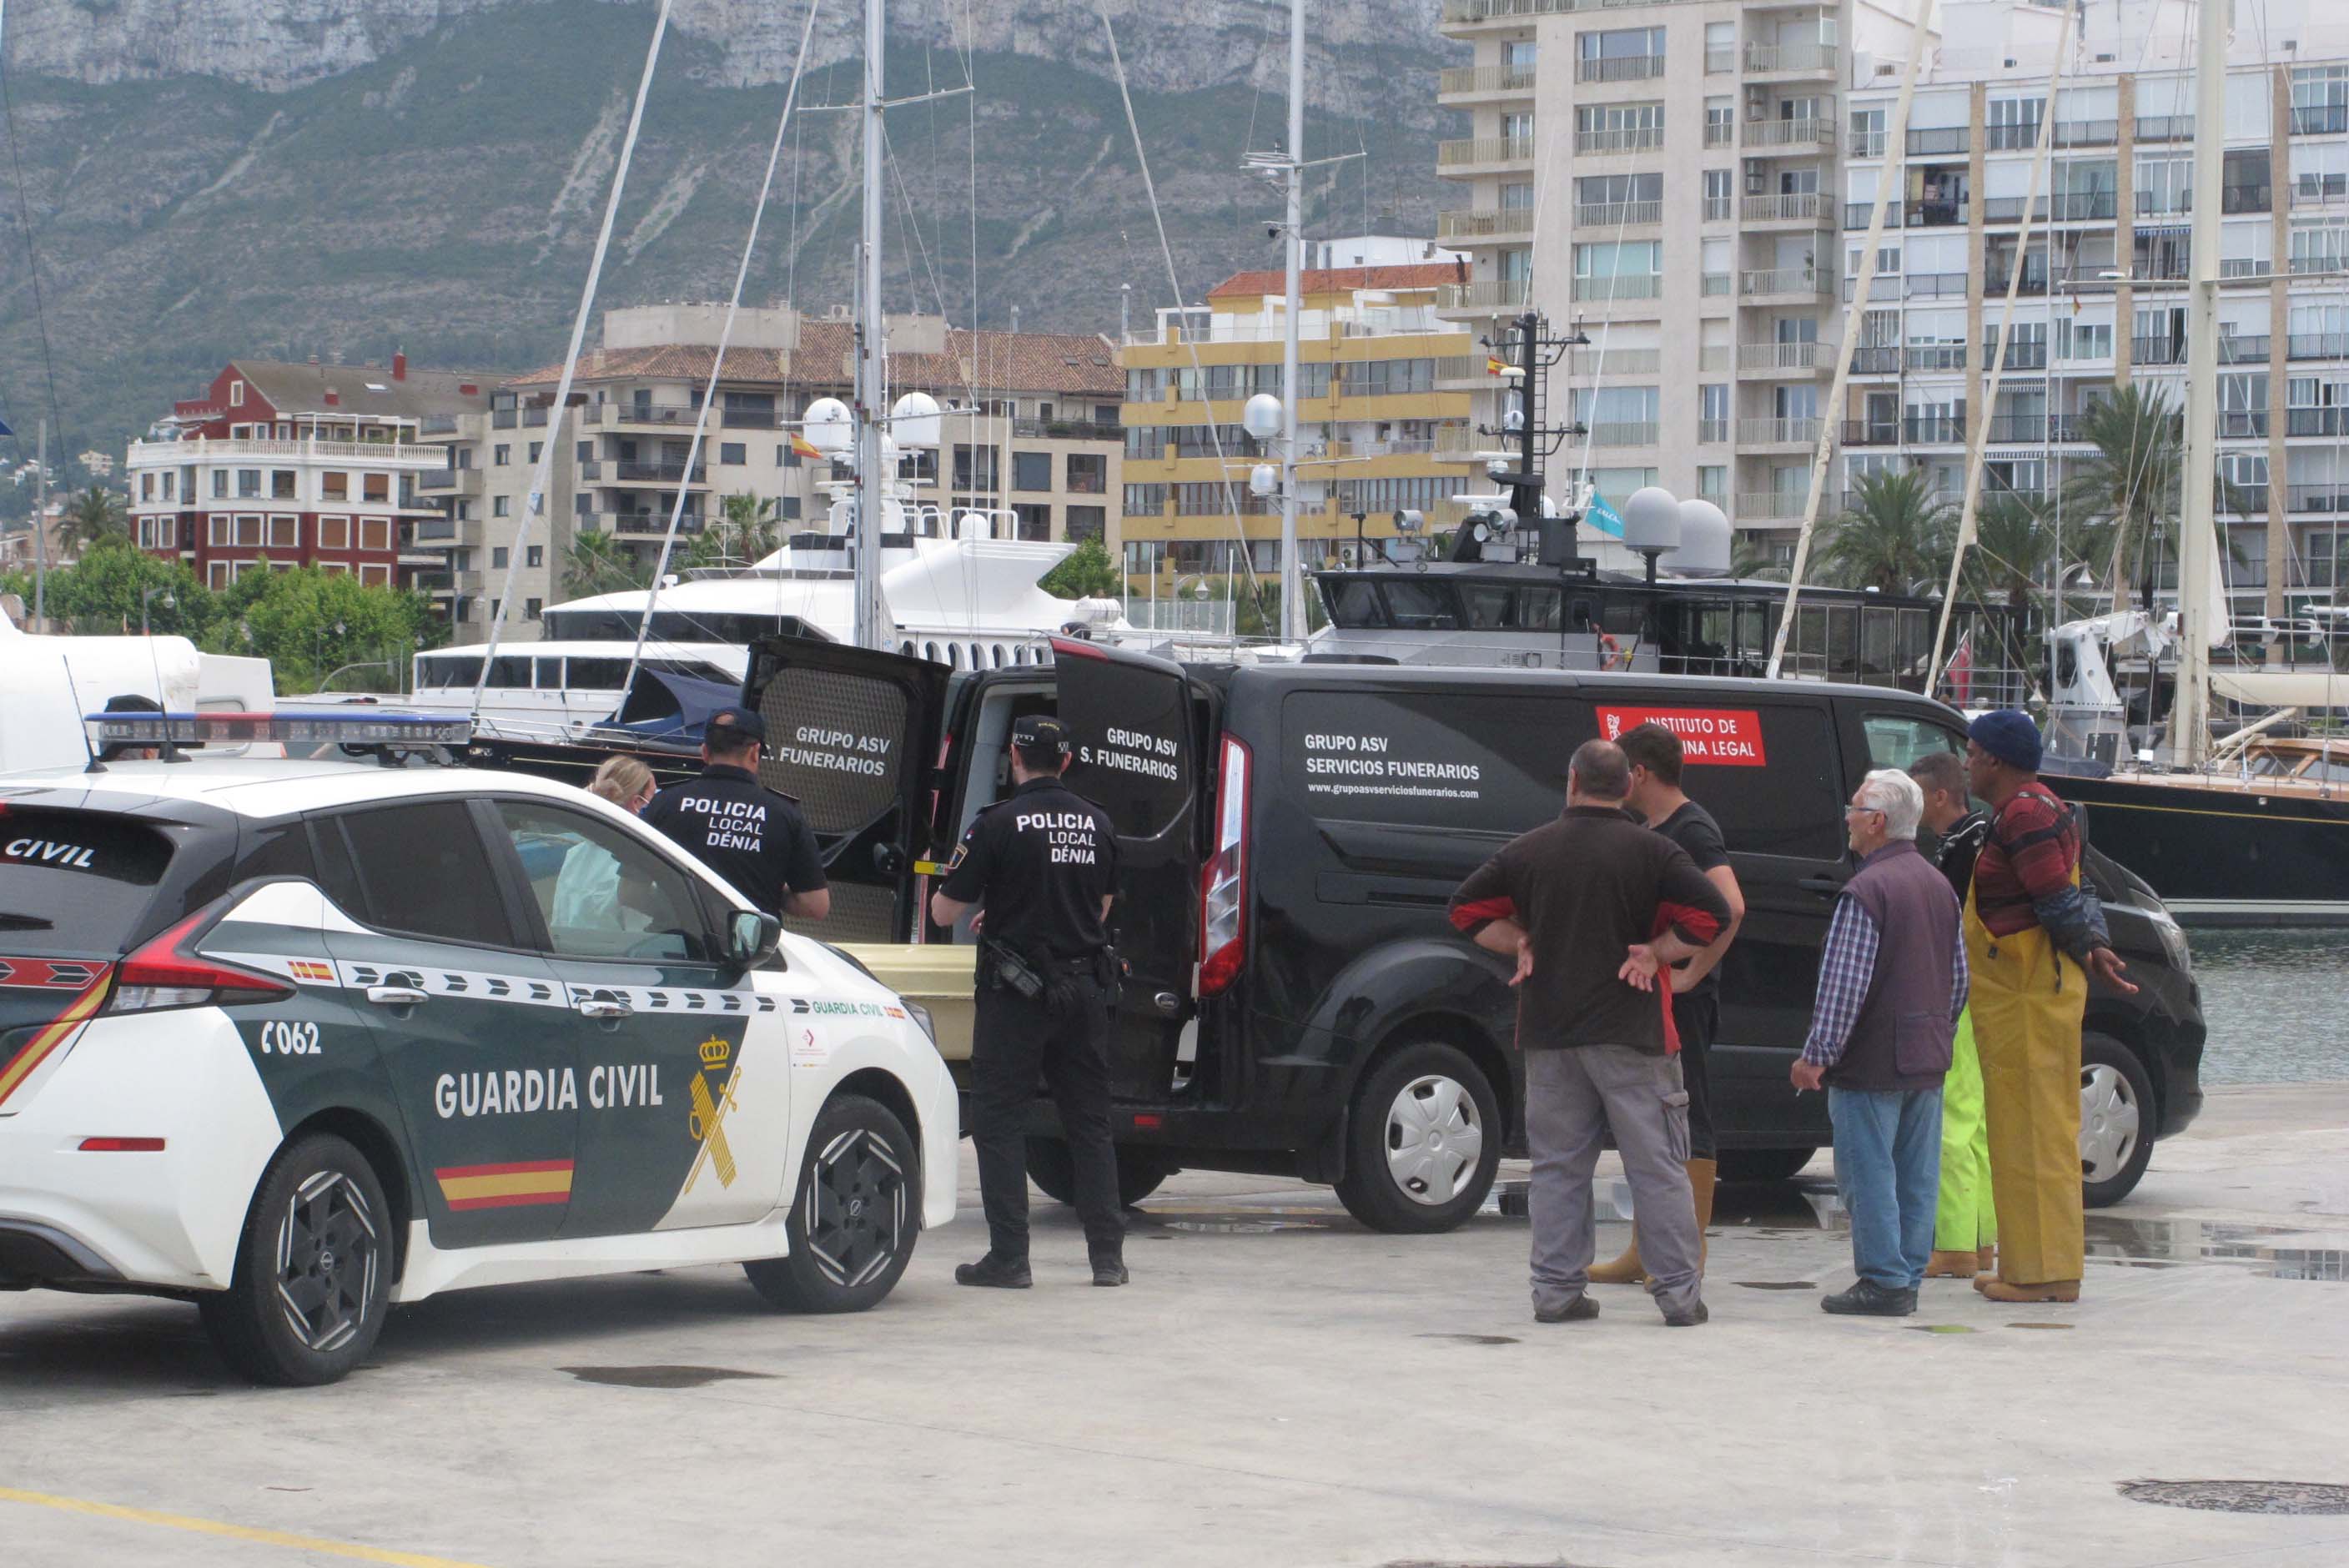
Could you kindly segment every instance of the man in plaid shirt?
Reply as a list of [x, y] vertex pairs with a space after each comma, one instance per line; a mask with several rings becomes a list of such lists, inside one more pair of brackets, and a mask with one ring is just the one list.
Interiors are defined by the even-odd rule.
[[1947, 881], [1915, 848], [1924, 801], [1918, 783], [1898, 769], [1879, 769], [1867, 774], [1846, 811], [1849, 844], [1862, 859], [1836, 908], [1825, 946], [1811, 1033], [1789, 1076], [1798, 1090], [1827, 1088], [1838, 1182], [1851, 1222], [1857, 1283], [1821, 1301], [1832, 1314], [1899, 1316], [1913, 1313], [1933, 1240], [1939, 1176], [1942, 1080], [1951, 1063], [1955, 1024], [1968, 999], [1968, 971], [1959, 906]]

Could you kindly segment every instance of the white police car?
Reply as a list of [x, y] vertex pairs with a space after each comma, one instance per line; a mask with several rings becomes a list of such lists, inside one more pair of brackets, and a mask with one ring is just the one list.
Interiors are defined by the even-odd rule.
[[[0, 777], [0, 1287], [161, 1294], [193, 1300], [227, 1359], [260, 1381], [307, 1385], [338, 1378], [370, 1350], [388, 1305], [464, 1286], [734, 1261], [777, 1304], [805, 1311], [860, 1310], [884, 1298], [904, 1271], [920, 1229], [952, 1218], [957, 1102], [924, 1016], [823, 944], [788, 936], [688, 856], [618, 810], [574, 789], [525, 776], [458, 769], [195, 755]], [[162, 737], [463, 742], [463, 724], [396, 717], [108, 716], [90, 723], [94, 739], [147, 745]]]

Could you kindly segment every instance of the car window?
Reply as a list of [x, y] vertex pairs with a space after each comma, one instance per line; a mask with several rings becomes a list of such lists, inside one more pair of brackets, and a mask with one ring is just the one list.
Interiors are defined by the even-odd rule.
[[249, 830], [233, 874], [238, 880], [271, 877], [290, 877], [316, 881], [317, 874], [307, 832], [298, 820], [260, 825]]
[[580, 812], [533, 801], [500, 800], [496, 807], [519, 858], [548, 933], [549, 951], [568, 957], [649, 961], [714, 962], [719, 950], [690, 876], [648, 847], [614, 826]]
[[463, 799], [450, 799], [399, 804], [385, 804], [338, 813], [333, 821], [342, 831], [366, 907], [365, 920], [379, 929], [409, 934], [437, 941], [487, 946], [515, 946], [518, 941], [489, 875], [472, 820]]
[[173, 856], [173, 845], [161, 830], [108, 814], [18, 809], [6, 811], [0, 831], [0, 939], [9, 953], [45, 955], [120, 952], [135, 933]]
[[1905, 771], [1914, 763], [1927, 755], [1944, 752], [1954, 753], [1961, 749], [1951, 732], [1942, 726], [1914, 716], [1868, 713], [1861, 718], [1872, 769], [1892, 769]]

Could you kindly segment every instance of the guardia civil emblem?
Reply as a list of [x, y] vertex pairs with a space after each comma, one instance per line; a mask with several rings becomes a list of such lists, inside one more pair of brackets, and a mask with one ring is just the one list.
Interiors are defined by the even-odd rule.
[[690, 1193], [705, 1163], [713, 1169], [722, 1187], [730, 1187], [736, 1179], [737, 1167], [725, 1136], [723, 1121], [735, 1106], [740, 1066], [727, 1039], [714, 1036], [699, 1044], [700, 1065], [690, 1080], [688, 1098], [688, 1133], [698, 1146], [682, 1192]]

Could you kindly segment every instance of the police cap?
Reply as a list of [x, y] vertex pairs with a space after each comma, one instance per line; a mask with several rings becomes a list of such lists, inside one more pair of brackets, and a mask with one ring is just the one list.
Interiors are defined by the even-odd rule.
[[1069, 756], [1071, 748], [1069, 729], [1061, 720], [1048, 716], [1030, 715], [1018, 719], [1012, 727], [1011, 741], [1014, 747], [1020, 749], [1049, 750], [1060, 757]]
[[717, 709], [709, 716], [705, 727], [705, 735], [717, 749], [730, 750], [748, 742], [764, 742], [765, 729], [762, 718], [756, 711], [744, 707], [733, 706]]

